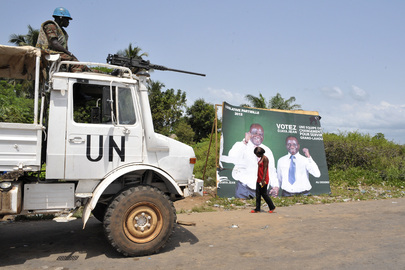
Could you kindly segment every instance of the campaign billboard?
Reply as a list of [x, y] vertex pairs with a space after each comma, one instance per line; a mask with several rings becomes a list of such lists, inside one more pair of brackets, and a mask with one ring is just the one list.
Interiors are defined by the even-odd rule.
[[223, 103], [222, 110], [222, 128], [220, 148], [219, 165], [217, 172], [218, 197], [233, 197], [246, 199], [255, 197], [258, 164], [258, 158], [253, 152], [257, 146], [262, 147], [269, 160], [268, 170], [270, 175], [269, 192], [277, 191], [277, 196], [312, 195], [330, 193], [330, 186], [321, 126], [320, 117], [317, 112], [305, 111], [293, 111], [271, 110], [241, 107]]

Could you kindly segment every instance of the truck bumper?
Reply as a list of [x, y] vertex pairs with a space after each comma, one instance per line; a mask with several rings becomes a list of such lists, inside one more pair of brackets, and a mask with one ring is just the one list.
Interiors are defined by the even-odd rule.
[[204, 181], [193, 177], [193, 178], [189, 180], [188, 187], [189, 188], [184, 189], [184, 197], [193, 196], [203, 196], [203, 189]]

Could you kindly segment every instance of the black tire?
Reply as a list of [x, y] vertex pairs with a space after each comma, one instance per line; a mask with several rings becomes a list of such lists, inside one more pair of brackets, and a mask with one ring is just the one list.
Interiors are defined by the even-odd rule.
[[107, 209], [107, 204], [97, 203], [95, 208], [92, 211], [93, 216], [98, 220], [101, 222], [105, 221], [104, 220], [105, 213]]
[[119, 252], [126, 256], [142, 256], [156, 253], [165, 246], [174, 230], [174, 225], [176, 221], [176, 213], [173, 204], [165, 194], [156, 188], [149, 186], [135, 186], [127, 189], [118, 194], [112, 201], [108, 207], [104, 219], [104, 231], [111, 245]]

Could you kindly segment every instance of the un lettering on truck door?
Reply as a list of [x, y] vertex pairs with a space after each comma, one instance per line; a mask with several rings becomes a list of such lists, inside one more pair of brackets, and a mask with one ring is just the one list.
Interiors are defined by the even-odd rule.
[[67, 125], [66, 158], [66, 169], [65, 174], [67, 179], [76, 179], [75, 171], [81, 171], [80, 178], [91, 179], [105, 176], [108, 172], [117, 167], [132, 162], [141, 162], [143, 150], [142, 147], [142, 128], [139, 119], [139, 111], [135, 104], [137, 104], [134, 89], [117, 85], [112, 85], [89, 81], [83, 82], [72, 80], [69, 85], [72, 104], [69, 108], [68, 114]]

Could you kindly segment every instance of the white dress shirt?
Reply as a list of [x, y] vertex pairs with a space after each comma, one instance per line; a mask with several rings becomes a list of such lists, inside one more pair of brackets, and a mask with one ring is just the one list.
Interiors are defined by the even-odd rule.
[[[230, 162], [235, 164], [234, 168], [232, 172], [232, 177], [237, 180], [246, 185], [250, 188], [254, 190], [256, 189], [257, 176], [258, 166], [258, 157], [254, 154], [254, 150], [257, 146], [253, 144], [249, 139], [248, 144], [243, 140], [235, 143], [229, 152], [227, 157], [222, 157], [222, 161]], [[275, 165], [274, 157], [272, 151], [266, 146], [262, 144], [258, 145], [265, 150], [264, 155], [268, 157], [269, 161], [268, 167], [269, 177], [269, 183], [271, 186], [278, 185], [277, 175]]]
[[295, 161], [296, 169], [295, 177], [296, 181], [292, 184], [288, 181], [289, 175], [290, 160], [291, 154], [288, 154], [282, 157], [278, 160], [277, 167], [278, 186], [285, 191], [292, 193], [299, 193], [304, 191], [308, 191], [312, 189], [309, 179], [309, 173], [318, 178], [321, 174], [319, 169], [317, 165], [311, 157], [308, 158], [298, 153], [295, 156], [294, 163]]

